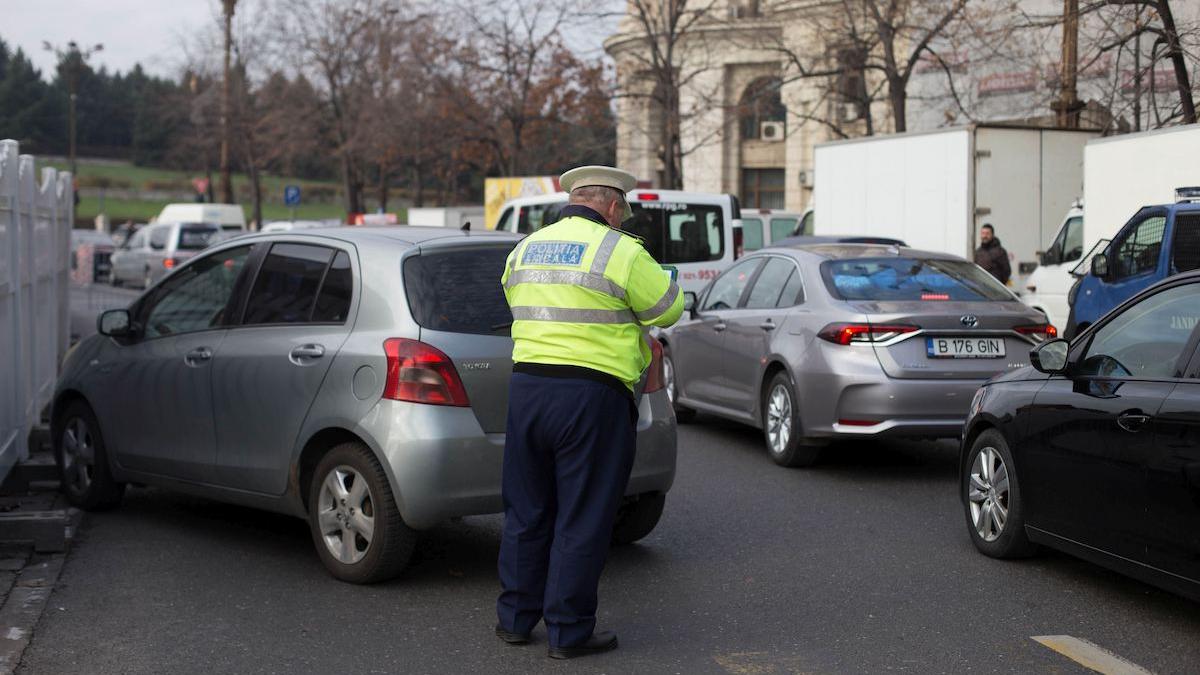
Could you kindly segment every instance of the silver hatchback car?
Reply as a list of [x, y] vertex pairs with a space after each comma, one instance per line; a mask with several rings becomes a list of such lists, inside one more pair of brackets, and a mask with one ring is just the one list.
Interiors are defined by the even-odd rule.
[[[350, 582], [373, 582], [393, 576], [406, 566], [418, 531], [451, 517], [502, 512], [500, 482], [511, 363], [510, 315], [499, 281], [505, 260], [519, 236], [396, 227], [311, 230], [242, 237], [216, 245], [183, 265], [125, 310], [112, 310], [99, 316], [99, 334], [85, 340], [67, 356], [54, 398], [53, 430], [64, 489], [73, 503], [86, 508], [112, 507], [120, 501], [126, 483], [144, 483], [307, 518], [318, 554], [333, 576]], [[676, 470], [676, 429], [659, 359], [655, 358], [640, 399], [636, 461], [614, 535], [616, 542], [636, 541], [655, 528]]]
[[885, 245], [820, 243], [768, 248], [739, 261], [711, 283], [697, 298], [689, 295], [686, 319], [663, 333], [667, 387], [682, 422], [699, 410], [763, 428], [769, 452], [777, 463], [788, 466], [811, 465], [831, 439], [887, 436], [958, 437], [975, 390], [989, 377], [1028, 365], [1030, 348], [1057, 333], [1041, 313], [1022, 304], [1008, 289], [971, 262], [954, 256]]

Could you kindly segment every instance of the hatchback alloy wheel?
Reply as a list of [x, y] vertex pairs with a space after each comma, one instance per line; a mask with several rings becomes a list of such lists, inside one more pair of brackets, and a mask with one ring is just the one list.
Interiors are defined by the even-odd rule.
[[318, 505], [319, 524], [322, 538], [329, 552], [339, 561], [347, 565], [357, 563], [368, 554], [375, 531], [375, 511], [374, 502], [367, 480], [354, 468], [344, 465], [339, 465], [327, 474], [322, 484]]
[[791, 437], [792, 423], [792, 404], [791, 397], [784, 384], [778, 383], [771, 391], [768, 401], [767, 416], [768, 437], [772, 453], [781, 454], [786, 451]]
[[86, 420], [81, 417], [73, 417], [67, 423], [62, 434], [63, 478], [79, 494], [86, 493], [92, 482], [95, 463], [95, 447], [92, 432]]
[[1003, 532], [1008, 518], [1009, 500], [1009, 476], [1008, 469], [1001, 455], [995, 448], [989, 446], [981, 449], [974, 460], [969, 477], [968, 497], [972, 522], [979, 537], [987, 542], [995, 541]]

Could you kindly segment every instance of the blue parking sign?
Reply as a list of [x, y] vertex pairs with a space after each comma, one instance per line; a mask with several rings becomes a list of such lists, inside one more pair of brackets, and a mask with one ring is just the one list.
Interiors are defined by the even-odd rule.
[[301, 201], [301, 193], [300, 186], [296, 185], [287, 185], [284, 189], [284, 199], [285, 205], [291, 207], [298, 206]]

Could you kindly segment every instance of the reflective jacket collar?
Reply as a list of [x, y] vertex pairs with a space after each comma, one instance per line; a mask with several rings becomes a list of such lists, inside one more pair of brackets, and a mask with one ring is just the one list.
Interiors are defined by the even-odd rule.
[[560, 214], [560, 220], [569, 217], [581, 217], [607, 227], [611, 227], [600, 213], [589, 207], [579, 204], [569, 204], [561, 209]]

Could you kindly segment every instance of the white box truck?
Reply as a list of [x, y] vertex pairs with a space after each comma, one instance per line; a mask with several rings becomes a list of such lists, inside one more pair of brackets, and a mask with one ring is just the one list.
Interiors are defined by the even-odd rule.
[[1028, 304], [1043, 310], [1060, 330], [1066, 326], [1069, 312], [1068, 293], [1075, 280], [1071, 272], [1100, 241], [1112, 238], [1142, 206], [1175, 202], [1175, 188], [1200, 185], [1200, 171], [1196, 159], [1200, 154], [1200, 127], [1189, 125], [1159, 130], [1092, 139], [1086, 145], [1084, 151], [1082, 211], [1070, 212], [1043, 257], [1043, 263], [1026, 281], [1026, 294], [1022, 297]]
[[1014, 279], [1009, 280], [1014, 291], [1023, 288], [1023, 278], [1036, 268], [1038, 252], [1046, 249], [1059, 229], [1065, 212], [1080, 193], [1083, 180], [1083, 146], [1098, 132], [1001, 125], [976, 124], [927, 132], [914, 132], [822, 143], [815, 147], [814, 186], [814, 235], [873, 235], [902, 239], [914, 248], [952, 253], [972, 260], [981, 226], [991, 224], [1009, 255]]
[[483, 206], [456, 206], [454, 207], [413, 207], [408, 209], [407, 216], [407, 224], [415, 226], [440, 227], [459, 229], [469, 221], [473, 230], [485, 230], [485, 211]]

